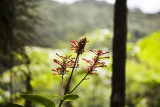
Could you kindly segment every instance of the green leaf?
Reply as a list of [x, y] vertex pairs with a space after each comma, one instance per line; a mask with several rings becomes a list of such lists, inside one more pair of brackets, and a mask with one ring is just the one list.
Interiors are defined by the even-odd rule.
[[54, 102], [49, 99], [46, 98], [42, 96], [36, 95], [19, 95], [22, 97], [27, 100], [40, 104], [45, 106], [46, 107], [55, 107], [55, 106]]
[[65, 95], [60, 99], [67, 101], [71, 101], [79, 98], [79, 96], [77, 95], [71, 94], [67, 94]]
[[53, 96], [52, 94], [52, 97], [56, 97], [61, 99], [62, 98], [58, 95], [54, 94]]
[[6, 105], [2, 107], [25, 107], [17, 104], [9, 103]]

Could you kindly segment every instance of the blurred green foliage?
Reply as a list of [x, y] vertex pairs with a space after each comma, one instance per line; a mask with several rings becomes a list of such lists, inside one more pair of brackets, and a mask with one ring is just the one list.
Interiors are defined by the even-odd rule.
[[128, 47], [128, 56], [126, 70], [127, 68], [127, 75], [126, 73], [127, 79], [127, 92], [126, 97], [127, 95], [127, 101], [128, 105], [136, 106], [137, 107], [141, 107], [143, 104], [143, 107], [159, 107], [160, 105], [159, 101], [160, 95], [158, 91], [159, 91], [160, 87], [160, 77], [159, 79], [160, 71], [160, 66], [159, 68], [160, 62], [160, 58], [159, 60], [160, 54], [158, 50], [160, 49], [160, 31], [157, 31], [137, 41], [137, 43], [131, 45], [131, 43]]
[[[159, 59], [160, 55], [158, 51], [160, 48], [160, 31], [155, 32], [148, 36], [139, 40], [135, 43], [127, 42], [127, 60], [126, 71], [127, 69], [126, 76], [126, 105], [133, 107], [156, 107], [160, 106], [159, 100], [160, 96], [159, 91], [160, 87], [160, 83], [159, 74], [160, 76]], [[26, 47], [25, 49], [31, 60], [30, 67], [32, 74], [32, 79], [31, 83], [33, 87], [34, 91], [33, 93], [47, 97], [52, 99], [57, 106], [59, 103], [59, 99], [51, 96], [55, 94], [60, 94], [60, 89], [61, 77], [52, 75], [54, 72], [50, 70], [58, 66], [52, 62], [52, 58], [59, 58], [55, 54], [57, 53], [61, 55], [69, 54], [76, 55], [68, 49], [54, 49], [35, 47]], [[111, 60], [105, 60], [106, 64], [107, 62], [108, 67], [103, 69], [98, 69], [98, 76], [95, 75], [89, 76], [89, 79], [83, 82], [80, 86], [74, 93], [79, 95], [80, 97], [79, 99], [72, 102], [73, 107], [109, 107], [110, 96], [111, 92]], [[111, 46], [112, 34], [109, 30], [105, 29], [99, 29], [85, 35], [90, 42], [88, 42], [86, 48], [86, 52], [80, 58], [84, 57], [85, 58], [90, 59], [95, 55], [88, 51], [90, 49], [102, 49], [106, 51], [110, 51], [111, 58]], [[15, 99], [16, 97], [15, 103], [23, 105], [24, 101], [18, 97], [20, 93], [25, 91], [23, 84], [24, 79], [23, 74], [27, 69], [26, 69], [25, 65], [21, 64], [14, 67], [13, 70], [15, 74], [14, 81], [14, 91]], [[75, 70], [73, 81], [70, 88], [71, 89], [81, 80], [84, 75], [85, 71], [87, 65], [80, 59], [80, 69]], [[5, 94], [5, 89], [1, 89], [0, 94], [1, 94], [1, 98], [0, 102], [5, 102], [7, 98], [7, 94]], [[4, 72], [2, 79], [4, 83], [8, 81], [8, 72]], [[65, 81], [68, 77], [66, 74]], [[70, 46], [68, 41], [68, 47]], [[37, 104], [35, 107], [39, 107]]]

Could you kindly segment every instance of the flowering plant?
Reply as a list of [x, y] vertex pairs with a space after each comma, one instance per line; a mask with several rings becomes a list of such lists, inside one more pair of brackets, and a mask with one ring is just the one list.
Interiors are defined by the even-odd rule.
[[[104, 64], [106, 63], [104, 62], [99, 61], [106, 58], [109, 59], [109, 56], [103, 56], [108, 53], [110, 52], [104, 52], [101, 50], [89, 50], [95, 54], [95, 56], [91, 59], [93, 60], [88, 60], [84, 58], [81, 59], [89, 64], [86, 69], [85, 71], [86, 73], [79, 83], [70, 91], [68, 90], [70, 83], [71, 82], [74, 71], [74, 69], [79, 67], [79, 56], [85, 52], [85, 50], [84, 49], [87, 42], [87, 38], [84, 38], [79, 41], [77, 41], [71, 40], [71, 50], [74, 50], [77, 55], [76, 58], [72, 58], [72, 55], [66, 56], [62, 56], [57, 53], [55, 54], [58, 56], [59, 56], [61, 60], [53, 59], [54, 60], [52, 61], [60, 66], [55, 69], [52, 69], [52, 71], [54, 71], [53, 75], [61, 75], [62, 80], [61, 87], [61, 97], [57, 95], [54, 95], [54, 97], [56, 97], [60, 98], [60, 102], [58, 107], [61, 107], [64, 101], [71, 101], [75, 99], [79, 98], [79, 96], [74, 94], [72, 94], [77, 87], [85, 80], [88, 78], [85, 78], [89, 75], [96, 75], [98, 74], [94, 72], [97, 71], [96, 68], [105, 67], [107, 67], [108, 66]], [[41, 96], [35, 95], [21, 95], [21, 97], [22, 97], [29, 100], [43, 105], [47, 107], [55, 107], [55, 106], [54, 102], [49, 99], [45, 98]], [[70, 76], [66, 87], [65, 90], [64, 94], [63, 92], [63, 76], [69, 72], [68, 68], [71, 68], [72, 70], [70, 74]]]

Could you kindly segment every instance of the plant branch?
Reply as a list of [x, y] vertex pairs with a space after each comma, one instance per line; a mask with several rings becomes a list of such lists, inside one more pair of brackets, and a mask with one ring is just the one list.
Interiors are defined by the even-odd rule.
[[88, 75], [89, 74], [92, 72], [98, 60], [99, 56], [98, 56], [95, 62], [90, 70], [89, 72], [88, 70], [88, 72], [83, 78], [75, 87], [70, 93], [70, 94], [84, 81], [82, 80], [86, 80], [85, 79]]
[[71, 74], [67, 85], [67, 86], [65, 90], [64, 96], [67, 92], [69, 87], [69, 86], [73, 73], [74, 70], [77, 62], [77, 60], [79, 56], [78, 52], [76, 58]]
[[85, 75], [85, 76], [75, 87], [70, 93], [71, 94], [80, 84], [84, 81], [82, 80], [86, 80], [84, 79], [88, 76], [89, 72]]
[[[74, 65], [75, 66], [73, 66], [71, 74], [66, 88], [65, 91], [64, 95], [67, 93], [71, 79], [76, 65], [79, 55], [79, 54], [78, 52], [75, 60]], [[62, 104], [64, 100], [61, 100], [59, 106], [60, 107], [61, 107]]]

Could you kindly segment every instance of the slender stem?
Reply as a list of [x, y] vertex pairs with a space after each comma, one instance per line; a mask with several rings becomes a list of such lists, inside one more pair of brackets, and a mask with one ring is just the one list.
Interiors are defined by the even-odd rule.
[[89, 72], [85, 75], [85, 76], [75, 87], [70, 93], [71, 94], [80, 84], [84, 81], [82, 80], [86, 80], [84, 79], [88, 76]]
[[62, 73], [62, 78], [61, 89], [61, 98], [63, 95], [63, 75]]
[[99, 56], [98, 56], [95, 62], [90, 70], [89, 72], [88, 70], [88, 72], [83, 78], [75, 87], [70, 93], [70, 94], [84, 81], [82, 80], [86, 80], [85, 79], [88, 75], [88, 73], [89, 75], [91, 71], [92, 72], [98, 60]]
[[[79, 56], [79, 54], [78, 52], [75, 60], [74, 65], [75, 66], [73, 66], [71, 74], [67, 85], [65, 91], [64, 95], [67, 93], [69, 86], [73, 73], [74, 70]], [[60, 107], [61, 107], [62, 104], [64, 100], [61, 100], [59, 106]]]
[[62, 104], [64, 100], [61, 100], [59, 106], [57, 107], [61, 107]]
[[77, 54], [75, 62], [70, 76], [66, 89], [64, 95], [67, 93], [69, 86], [73, 73], [74, 70], [77, 62], [77, 60], [79, 56], [79, 54]]

